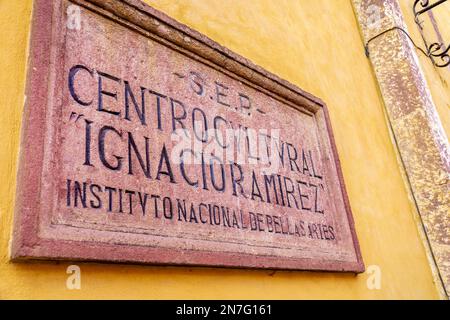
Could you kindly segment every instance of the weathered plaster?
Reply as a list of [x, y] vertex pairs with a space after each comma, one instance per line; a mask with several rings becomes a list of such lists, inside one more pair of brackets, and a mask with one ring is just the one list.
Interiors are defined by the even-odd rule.
[[434, 104], [413, 45], [402, 30], [395, 29], [371, 40], [375, 36], [386, 30], [395, 27], [399, 27], [406, 31], [406, 26], [403, 19], [399, 4], [396, 0], [353, 0], [355, 10], [357, 14], [365, 44], [369, 42], [368, 50], [374, 71], [378, 81], [394, 136], [423, 225], [442, 282], [448, 297], [450, 290], [450, 227], [449, 223], [450, 213], [449, 209], [450, 197], [449, 190], [450, 160], [450, 147]]
[[[28, 37], [32, 13], [32, 0], [0, 1], [0, 44], [0, 92], [0, 108], [3, 112], [0, 118], [0, 182], [0, 295], [0, 299], [435, 299], [439, 297], [415, 222], [413, 203], [409, 201], [389, 133], [377, 84], [363, 51], [357, 23], [349, 0], [281, 1], [266, 0], [250, 1], [196, 0], [184, 1], [162, 0], [145, 0], [145, 2], [269, 70], [327, 101], [340, 159], [367, 271], [357, 276], [342, 273], [269, 271], [214, 268], [161, 267], [112, 264], [77, 263], [81, 270], [81, 290], [70, 290], [66, 287], [67, 267], [73, 262], [42, 262], [26, 264], [12, 263], [8, 252], [14, 208], [20, 132], [24, 102], [24, 84], [27, 72]], [[380, 288], [369, 287], [376, 273], [380, 276]]]

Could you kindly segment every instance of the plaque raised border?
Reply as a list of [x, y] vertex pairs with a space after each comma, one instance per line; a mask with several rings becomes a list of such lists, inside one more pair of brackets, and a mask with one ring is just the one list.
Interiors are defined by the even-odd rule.
[[[35, 0], [33, 13], [25, 108], [24, 108], [21, 143], [12, 249], [12, 261], [21, 261], [33, 259], [72, 260], [170, 265], [181, 265], [308, 270], [351, 272], [359, 273], [365, 271], [347, 194], [345, 187], [326, 105], [319, 99], [234, 53], [201, 34], [174, 20], [138, 0]], [[61, 63], [53, 38], [64, 11], [64, 3], [73, 3], [102, 16], [206, 65], [290, 106], [313, 114], [317, 122], [322, 124], [326, 131], [330, 147], [330, 155], [335, 166], [342, 198], [356, 256], [356, 261], [336, 261], [250, 255], [237, 252], [210, 252], [152, 246], [138, 246], [91, 241], [72, 241], [42, 237], [39, 230], [42, 207], [40, 199], [41, 186], [46, 183], [40, 174], [45, 168], [44, 156], [47, 151], [43, 133], [46, 129], [46, 108], [53, 103], [58, 91], [64, 83], [54, 71]]]

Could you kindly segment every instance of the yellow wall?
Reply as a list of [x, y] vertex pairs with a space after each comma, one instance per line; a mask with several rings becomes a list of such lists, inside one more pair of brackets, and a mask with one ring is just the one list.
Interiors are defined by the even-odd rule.
[[[447, 137], [450, 135], [450, 66], [443, 68], [434, 67], [430, 59], [418, 51], [418, 56], [435, 104]], [[437, 25], [445, 45], [450, 45], [450, 23], [448, 23], [450, 15], [450, 3], [445, 3], [432, 10]], [[414, 0], [399, 0], [401, 7], [409, 32], [418, 46], [425, 49], [425, 47], [418, 28], [414, 20], [413, 8]], [[426, 38], [429, 43], [438, 42], [438, 37], [435, 32], [431, 22], [427, 14], [420, 15], [420, 18], [424, 23], [424, 31]]]
[[369, 274], [354, 275], [348, 274], [261, 271], [88, 264], [80, 264], [82, 275], [82, 290], [66, 290], [66, 269], [69, 264], [56, 262], [25, 264], [9, 263], [8, 246], [11, 229], [21, 114], [24, 102], [25, 65], [31, 12], [31, 0], [12, 1], [0, 0], [0, 106], [1, 110], [0, 127], [0, 298], [267, 298], [376, 298], [438, 298], [438, 294], [414, 218], [413, 206], [408, 197], [386, 123], [382, 104], [369, 63], [365, 56], [355, 17], [349, 0], [294, 1], [290, 0], [193, 0], [189, 1], [151, 0], [147, 2], [178, 20], [196, 29], [256, 63], [318, 96], [328, 103], [336, 140], [362, 251], [366, 266], [378, 265], [382, 272], [381, 290], [368, 290], [366, 283]]

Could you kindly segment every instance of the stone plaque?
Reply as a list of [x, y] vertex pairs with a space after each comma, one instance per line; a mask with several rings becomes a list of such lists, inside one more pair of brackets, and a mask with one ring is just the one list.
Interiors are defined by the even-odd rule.
[[161, 13], [136, 0], [113, 0], [65, 1], [35, 0], [34, 7], [26, 104], [24, 113], [12, 259], [60, 259], [161, 264], [360, 272], [364, 270], [326, 108], [323, 102]]

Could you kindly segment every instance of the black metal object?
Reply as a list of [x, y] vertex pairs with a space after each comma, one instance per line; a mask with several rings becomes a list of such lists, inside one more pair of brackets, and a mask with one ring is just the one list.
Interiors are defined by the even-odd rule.
[[[436, 67], [446, 67], [450, 65], [450, 45], [445, 46], [444, 43], [440, 43], [436, 42], [429, 44], [428, 43], [423, 34], [421, 31], [421, 33], [422, 37], [427, 50], [427, 55], [431, 60]], [[423, 21], [420, 21], [419, 17], [423, 14], [444, 3], [449, 0], [438, 0], [434, 2], [430, 2], [429, 0], [416, 0], [413, 6], [413, 10], [416, 24], [419, 26], [420, 30], [423, 31]]]
[[[418, 17], [422, 14], [430, 10], [447, 1], [448, 0], [439, 0], [435, 2], [430, 4], [430, 1], [428, 0], [416, 0], [413, 7], [414, 15], [415, 13], [416, 22], [418, 22]], [[421, 8], [420, 9], [416, 8], [420, 5]]]
[[425, 55], [429, 57], [429, 53], [425, 52], [423, 49], [416, 45], [411, 37], [403, 28], [396, 26], [393, 27], [388, 29], [376, 35], [367, 41], [366, 45], [365, 46], [365, 52], [367, 57], [369, 57], [370, 56], [369, 47], [370, 42], [385, 34], [394, 30], [398, 30], [404, 33], [415, 47], [415, 48], [419, 50]]

